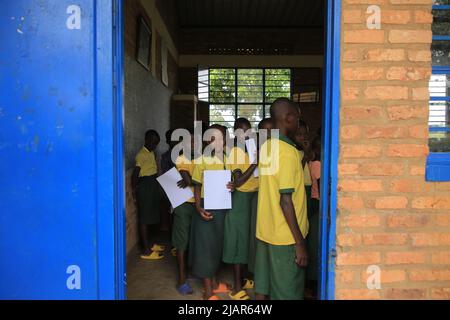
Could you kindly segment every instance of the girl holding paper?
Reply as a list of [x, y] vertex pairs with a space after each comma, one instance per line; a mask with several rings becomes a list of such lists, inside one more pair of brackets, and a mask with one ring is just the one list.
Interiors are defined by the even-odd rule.
[[230, 291], [229, 285], [222, 283], [216, 283], [215, 277], [220, 265], [222, 259], [225, 216], [228, 210], [204, 210], [204, 175], [205, 171], [214, 170], [226, 170], [224, 149], [226, 133], [224, 127], [217, 125], [212, 125], [209, 132], [213, 135], [205, 150], [213, 150], [210, 155], [205, 154], [196, 160], [192, 177], [192, 181], [194, 185], [195, 205], [197, 213], [192, 218], [192, 222], [189, 253], [189, 261], [192, 268], [192, 272], [198, 277], [203, 278], [204, 286], [204, 300], [220, 300], [216, 293], [226, 293]]

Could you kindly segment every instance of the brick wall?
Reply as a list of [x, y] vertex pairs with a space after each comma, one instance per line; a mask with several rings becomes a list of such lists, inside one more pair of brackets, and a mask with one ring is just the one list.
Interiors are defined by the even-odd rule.
[[[339, 166], [338, 199], [336, 281], [336, 299], [450, 299], [450, 183], [426, 183], [424, 176], [427, 152], [428, 84], [431, 68], [430, 58], [431, 26], [431, 0], [342, 0], [342, 50], [340, 155]], [[381, 6], [382, 24], [380, 30], [367, 30], [366, 25], [366, 9], [371, 3]], [[378, 290], [368, 290], [366, 284], [367, 266], [373, 264], [380, 266], [382, 288]]]

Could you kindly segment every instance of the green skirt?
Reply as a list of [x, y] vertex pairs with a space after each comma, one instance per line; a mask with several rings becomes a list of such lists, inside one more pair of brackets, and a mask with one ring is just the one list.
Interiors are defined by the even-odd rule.
[[213, 278], [216, 274], [221, 263], [223, 250], [224, 224], [227, 210], [207, 210], [213, 215], [213, 219], [209, 221], [204, 221], [198, 213], [194, 214], [192, 220], [189, 248], [189, 264], [192, 268], [192, 271], [195, 276], [202, 278]]
[[181, 251], [186, 251], [188, 248], [192, 217], [197, 214], [195, 209], [194, 204], [186, 202], [180, 206], [174, 209], [173, 219], [172, 234], [172, 246]]
[[309, 230], [307, 238], [307, 246], [309, 258], [308, 261], [307, 273], [306, 271], [308, 281], [309, 280], [318, 280], [318, 270], [319, 248], [319, 208], [320, 202], [316, 199], [311, 200], [312, 213], [309, 218]]
[[[257, 192], [241, 192], [237, 190], [233, 192], [232, 199], [233, 207], [228, 213], [225, 218], [225, 231], [224, 238], [223, 261], [229, 264], [248, 264], [249, 260], [250, 240], [255, 237], [254, 233], [252, 237], [251, 227], [252, 211], [256, 210]], [[254, 243], [252, 245], [254, 248]]]
[[156, 175], [139, 178], [138, 184], [136, 192], [137, 202], [138, 215], [139, 223], [147, 225], [158, 224], [160, 221], [160, 212], [159, 208], [160, 204], [160, 190], [159, 185], [156, 179]]

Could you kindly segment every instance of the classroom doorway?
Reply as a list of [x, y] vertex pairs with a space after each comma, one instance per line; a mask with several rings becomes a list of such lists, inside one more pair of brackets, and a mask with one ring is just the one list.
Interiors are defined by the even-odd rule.
[[[320, 135], [322, 143], [322, 177], [320, 209], [319, 248], [317, 268], [318, 278], [318, 299], [334, 299], [334, 255], [339, 109], [339, 65], [340, 1], [258, 1], [258, 5], [252, 1], [144, 1], [117, 1], [116, 20], [117, 68], [120, 72], [118, 88], [123, 87], [125, 92], [118, 90], [117, 132], [124, 140], [118, 139], [118, 150], [124, 150], [125, 157], [116, 168], [121, 176], [125, 167], [125, 176], [119, 180], [117, 195], [127, 212], [117, 211], [116, 249], [118, 297], [122, 299], [200, 299], [202, 290], [197, 286], [198, 295], [180, 296], [175, 289], [176, 277], [176, 261], [170, 251], [170, 214], [161, 211], [162, 228], [155, 229], [151, 241], [166, 244], [165, 257], [160, 261], [139, 261], [136, 214], [129, 186], [130, 172], [134, 165], [134, 156], [143, 142], [143, 133], [148, 129], [157, 129], [161, 138], [160, 154], [166, 150], [165, 133], [169, 128], [186, 127], [185, 122], [195, 120], [229, 126], [237, 117], [246, 116], [254, 123], [266, 117], [271, 101], [278, 96], [287, 96], [300, 104], [304, 122], [309, 122], [312, 136]], [[212, 81], [215, 72], [222, 85], [216, 91]], [[174, 23], [170, 12], [175, 8], [178, 18]], [[230, 278], [230, 270], [225, 266], [222, 276]], [[169, 41], [163, 37], [177, 37], [177, 41]], [[205, 75], [208, 80], [205, 91]]]

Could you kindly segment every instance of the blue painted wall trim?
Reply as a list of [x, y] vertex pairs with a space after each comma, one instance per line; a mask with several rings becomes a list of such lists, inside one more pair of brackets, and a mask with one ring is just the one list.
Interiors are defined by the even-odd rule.
[[430, 181], [441, 182], [450, 181], [450, 153], [432, 153], [427, 157], [426, 170], [426, 181]]
[[334, 269], [336, 252], [335, 248], [336, 224], [337, 196], [338, 162], [339, 152], [339, 123], [340, 89], [340, 44], [341, 0], [327, 0], [326, 26], [325, 77], [324, 88], [325, 96], [324, 103], [325, 101], [322, 131], [323, 140], [322, 153], [322, 180], [328, 183], [321, 183], [321, 193], [320, 242], [320, 253], [321, 263], [319, 275], [319, 291], [321, 299], [333, 300], [335, 297], [335, 274]]

